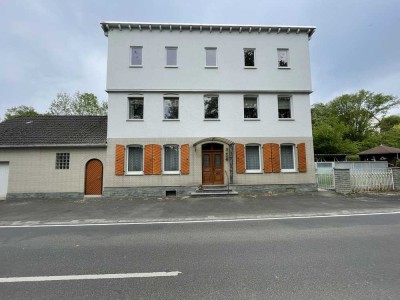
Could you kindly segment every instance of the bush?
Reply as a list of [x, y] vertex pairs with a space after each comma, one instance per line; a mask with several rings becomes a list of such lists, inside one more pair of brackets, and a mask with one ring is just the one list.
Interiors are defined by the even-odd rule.
[[396, 167], [400, 167], [400, 160], [397, 160], [395, 165]]
[[349, 155], [345, 158], [347, 158], [347, 161], [360, 161], [360, 159], [359, 155]]

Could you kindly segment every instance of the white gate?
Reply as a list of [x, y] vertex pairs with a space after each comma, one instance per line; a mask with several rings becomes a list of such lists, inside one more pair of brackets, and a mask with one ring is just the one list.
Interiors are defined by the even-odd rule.
[[8, 183], [9, 165], [9, 163], [7, 162], [0, 162], [0, 198], [5, 198], [7, 193]]
[[334, 190], [335, 188], [334, 174], [333, 169], [318, 169], [316, 176], [318, 187], [319, 189], [330, 190]]
[[374, 169], [356, 170], [354, 169], [350, 170], [350, 181], [353, 192], [378, 191], [385, 191], [394, 190], [394, 185], [392, 169]]

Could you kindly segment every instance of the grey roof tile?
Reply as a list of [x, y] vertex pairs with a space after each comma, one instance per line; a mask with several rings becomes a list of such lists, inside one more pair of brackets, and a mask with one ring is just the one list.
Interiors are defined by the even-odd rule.
[[105, 145], [107, 140], [107, 116], [38, 116], [36, 117], [20, 117], [10, 120], [5, 121], [0, 123], [0, 146], [5, 147], [5, 146], [44, 145], [77, 145], [81, 144], [100, 145]]

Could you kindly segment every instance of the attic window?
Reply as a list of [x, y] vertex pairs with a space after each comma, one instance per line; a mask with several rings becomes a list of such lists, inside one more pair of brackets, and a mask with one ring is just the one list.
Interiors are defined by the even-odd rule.
[[55, 168], [58, 169], [69, 169], [70, 155], [70, 153], [56, 153], [56, 161]]

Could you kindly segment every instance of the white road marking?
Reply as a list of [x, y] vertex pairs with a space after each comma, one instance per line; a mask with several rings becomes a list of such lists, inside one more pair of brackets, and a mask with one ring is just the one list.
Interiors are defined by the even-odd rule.
[[321, 215], [299, 216], [266, 217], [243, 218], [229, 219], [211, 219], [191, 220], [159, 221], [147, 221], [140, 222], [118, 221], [114, 221], [107, 223], [90, 223], [90, 220], [87, 220], [88, 223], [76, 223], [75, 219], [73, 223], [65, 223], [52, 221], [52, 222], [40, 224], [26, 224], [30, 222], [15, 221], [13, 225], [0, 225], [0, 229], [3, 228], [29, 228], [52, 227], [74, 227], [97, 226], [111, 226], [134, 225], [146, 225], [169, 224], [182, 224], [205, 223], [239, 222], [260, 221], [286, 220], [297, 219], [312, 219], [325, 218], [348, 217], [368, 216], [385, 215], [393, 215], [400, 214], [400, 211], [395, 211], [393, 212], [360, 213], [348, 214], [337, 214]]
[[161, 277], [168, 277], [177, 276], [182, 273], [178, 271], [174, 271], [172, 272], [162, 272], [140, 273], [133, 273], [111, 274], [102, 274], [80, 275], [53, 276], [47, 276], [25, 277], [10, 277], [0, 278], [0, 283], [30, 282], [53, 281], [83, 280], [108, 279], [140, 278]]

